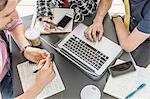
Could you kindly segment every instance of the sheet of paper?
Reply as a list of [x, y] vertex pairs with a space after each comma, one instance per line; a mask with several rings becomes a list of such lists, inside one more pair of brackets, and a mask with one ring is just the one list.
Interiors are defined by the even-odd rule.
[[[27, 62], [22, 63], [18, 65], [17, 66], [17, 67], [19, 74], [23, 89], [24, 92], [29, 88], [34, 81], [36, 75], [37, 74], [32, 72], [36, 69], [36, 65], [34, 64], [30, 64], [27, 60]], [[36, 98], [37, 99], [41, 99], [51, 96], [64, 90], [65, 90], [64, 84], [63, 83], [58, 71], [56, 66], [54, 62], [53, 65], [54, 63], [54, 69], [56, 73], [56, 76], [53, 81], [48, 84], [43, 90]]]
[[117, 98], [121, 99], [125, 98], [128, 94], [137, 88], [141, 83], [145, 83], [147, 85], [142, 89], [140, 90], [132, 96], [132, 99], [149, 99], [150, 95], [149, 93], [150, 91], [150, 71], [144, 68], [136, 66], [136, 70], [137, 71], [133, 72], [127, 74], [112, 78], [111, 75], [110, 75], [103, 91], [103, 92], [113, 96]]
[[[53, 21], [52, 19], [53, 23], [57, 24], [66, 14], [68, 14], [72, 16], [74, 16], [74, 10], [73, 9], [63, 8], [55, 8], [51, 9], [51, 10], [53, 14], [54, 18]], [[43, 25], [44, 27], [44, 23], [42, 22], [36, 21], [36, 14], [34, 14], [32, 20], [31, 27], [35, 27], [39, 29], [40, 29], [42, 34], [49, 34], [49, 33], [45, 31]], [[66, 26], [64, 29], [65, 30], [55, 29], [57, 30], [53, 29], [51, 31], [51, 33], [62, 33], [71, 32], [73, 28], [73, 18]]]

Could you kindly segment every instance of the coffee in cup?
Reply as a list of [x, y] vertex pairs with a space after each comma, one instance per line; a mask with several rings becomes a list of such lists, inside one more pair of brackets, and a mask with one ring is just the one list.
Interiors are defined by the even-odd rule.
[[41, 44], [40, 37], [40, 31], [36, 28], [28, 28], [25, 32], [25, 37], [29, 40], [30, 40], [33, 46], [39, 46]]

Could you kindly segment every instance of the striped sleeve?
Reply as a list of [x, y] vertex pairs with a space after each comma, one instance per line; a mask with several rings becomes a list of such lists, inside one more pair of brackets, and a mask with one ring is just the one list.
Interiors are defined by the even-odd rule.
[[22, 24], [22, 20], [20, 19], [13, 19], [10, 24], [11, 26], [6, 30], [11, 31], [17, 27], [17, 26]]

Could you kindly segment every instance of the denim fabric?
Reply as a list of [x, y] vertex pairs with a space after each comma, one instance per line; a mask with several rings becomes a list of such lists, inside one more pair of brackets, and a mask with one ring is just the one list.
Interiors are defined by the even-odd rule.
[[12, 84], [12, 80], [11, 71], [9, 71], [4, 78], [0, 84], [0, 90], [2, 98], [3, 99], [13, 99], [13, 91], [12, 87], [13, 89]]
[[131, 12], [130, 28], [131, 32], [137, 25], [137, 29], [142, 32], [149, 34], [150, 34], [150, 0], [130, 0]]

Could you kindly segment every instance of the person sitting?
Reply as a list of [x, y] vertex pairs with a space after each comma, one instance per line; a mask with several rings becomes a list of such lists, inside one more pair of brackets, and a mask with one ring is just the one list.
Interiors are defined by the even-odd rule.
[[45, 63], [43, 67], [36, 76], [37, 79], [35, 81], [31, 86], [28, 91], [25, 92], [25, 93], [18, 97], [16, 97], [20, 99], [25, 98], [35, 98], [35, 96], [39, 94], [39, 93], [46, 85], [49, 82], [55, 77], [55, 73], [52, 65], [49, 52], [43, 49], [35, 48], [31, 46], [27, 39], [26, 39], [24, 34], [26, 30], [24, 25], [22, 24], [22, 20], [20, 19], [16, 10], [17, 0], [1, 0], [0, 3], [0, 90], [3, 99], [12, 99], [12, 87], [11, 68], [10, 70], [11, 64], [9, 60], [10, 57], [9, 56], [10, 52], [9, 51], [8, 38], [7, 40], [8, 32], [6, 31], [9, 31], [11, 35], [19, 47], [22, 53], [25, 57], [27, 59], [31, 61], [40, 64], [38, 65], [43, 64], [43, 60]]
[[[97, 0], [37, 0], [37, 19], [41, 19], [42, 18], [43, 20], [50, 21], [50, 23], [53, 18], [53, 13], [51, 11], [52, 8], [69, 8], [74, 9], [74, 22], [83, 22], [85, 17], [87, 16], [91, 16], [96, 12], [97, 6]], [[45, 30], [49, 32], [51, 32], [51, 29], [55, 28], [53, 24], [45, 24]], [[100, 0], [101, 4], [99, 7], [99, 9], [106, 9], [104, 8], [108, 6], [103, 6], [110, 0]], [[105, 17], [105, 12], [104, 15]]]
[[[150, 35], [150, 1], [148, 0], [124, 0], [125, 6], [126, 9], [126, 14], [124, 19], [124, 21], [122, 17], [118, 16], [113, 16], [112, 19], [114, 23], [116, 30], [116, 31], [120, 45], [126, 52], [131, 52], [137, 48], [139, 46], [146, 40], [149, 39]], [[100, 28], [100, 26], [96, 28], [95, 29], [95, 25], [97, 26], [102, 23], [98, 23], [93, 23], [85, 32], [85, 36], [91, 41], [96, 41], [96, 37], [98, 33], [99, 35], [99, 41], [103, 34], [103, 33], [99, 31], [103, 31], [103, 28]], [[100, 17], [100, 19], [103, 19], [104, 16], [102, 16], [99, 14], [100, 12], [107, 13], [108, 9], [102, 10], [104, 9], [101, 9], [97, 12], [97, 16], [95, 17]], [[104, 6], [108, 6], [109, 9], [110, 7], [110, 3], [109, 3]], [[112, 0], [111, 0], [108, 2], [112, 2]], [[129, 12], [127, 12], [127, 11], [131, 11]]]

